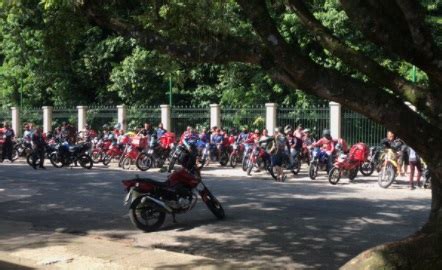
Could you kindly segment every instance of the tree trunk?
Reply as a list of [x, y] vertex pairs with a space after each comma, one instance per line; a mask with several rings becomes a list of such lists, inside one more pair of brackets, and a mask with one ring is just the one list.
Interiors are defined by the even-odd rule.
[[342, 268], [346, 270], [353, 269], [442, 269], [442, 176], [442, 167], [430, 167], [432, 174], [432, 202], [430, 216], [426, 224], [416, 233], [402, 240], [396, 242], [384, 244], [365, 251], [345, 264]]

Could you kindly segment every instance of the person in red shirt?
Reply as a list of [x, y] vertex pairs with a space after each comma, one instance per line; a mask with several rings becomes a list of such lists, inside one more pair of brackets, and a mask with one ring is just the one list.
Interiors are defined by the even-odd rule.
[[320, 147], [328, 156], [327, 172], [332, 168], [333, 164], [333, 156], [335, 149], [334, 141], [333, 140], [331, 136], [330, 130], [326, 129], [323, 132], [323, 137], [315, 143], [312, 144], [313, 147]]

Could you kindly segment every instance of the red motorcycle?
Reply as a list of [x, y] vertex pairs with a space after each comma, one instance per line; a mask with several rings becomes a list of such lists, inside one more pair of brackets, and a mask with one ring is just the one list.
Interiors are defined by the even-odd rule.
[[147, 137], [134, 136], [128, 143], [128, 145], [121, 163], [121, 167], [126, 170], [129, 170], [131, 166], [138, 158], [140, 154], [147, 145]]
[[243, 144], [239, 144], [235, 142], [231, 145], [232, 149], [232, 150], [230, 154], [229, 161], [231, 167], [234, 168], [236, 167], [239, 162], [240, 164], [243, 158], [245, 147]]
[[126, 189], [127, 193], [125, 200], [125, 205], [130, 204], [129, 215], [132, 223], [139, 229], [148, 232], [158, 230], [164, 223], [166, 214], [171, 214], [175, 222], [175, 215], [185, 213], [191, 210], [197, 202], [198, 194], [209, 209], [218, 219], [222, 219], [226, 216], [224, 210], [220, 203], [204, 184], [197, 169], [196, 175], [189, 172], [186, 168], [175, 171], [169, 175], [167, 181], [161, 182], [147, 178], [138, 178], [122, 181]]
[[105, 166], [109, 165], [112, 160], [114, 159], [119, 161], [119, 167], [123, 160], [123, 158], [127, 152], [130, 140], [128, 136], [125, 136], [118, 145], [118, 143], [112, 143], [103, 158], [103, 163]]
[[268, 171], [272, 176], [272, 177], [276, 179], [274, 175], [273, 169], [271, 166], [270, 155], [261, 147], [257, 144], [255, 144], [252, 149], [248, 157], [247, 164], [247, 175], [251, 175], [251, 172], [254, 167], [260, 169], [264, 169]]
[[338, 156], [337, 159], [329, 173], [329, 181], [332, 185], [336, 185], [340, 179], [343, 174], [348, 175], [350, 181], [353, 181], [356, 177], [359, 170], [362, 164], [367, 161], [368, 156], [369, 152], [369, 149], [367, 145], [363, 143], [358, 143], [353, 145], [350, 150], [348, 155], [343, 153]]
[[102, 162], [104, 157], [106, 153], [109, 149], [112, 143], [112, 141], [110, 140], [97, 140], [96, 138], [92, 140], [93, 148], [92, 152], [91, 153], [91, 157], [94, 163], [97, 163]]

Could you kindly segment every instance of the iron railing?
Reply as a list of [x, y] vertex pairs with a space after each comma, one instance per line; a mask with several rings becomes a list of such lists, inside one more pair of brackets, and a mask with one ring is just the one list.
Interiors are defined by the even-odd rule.
[[264, 106], [257, 106], [253, 107], [221, 107], [221, 125], [223, 128], [228, 130], [233, 129], [239, 130], [243, 128], [248, 128], [249, 130], [256, 129], [262, 130], [265, 126], [265, 118], [266, 110]]
[[277, 115], [277, 125], [283, 128], [288, 125], [292, 126], [294, 130], [298, 125], [302, 124], [304, 128], [309, 128], [312, 132], [312, 136], [316, 138], [320, 137], [323, 130], [329, 128], [330, 124], [330, 110], [328, 106], [317, 106], [313, 107], [306, 108], [288, 107], [279, 107]]
[[153, 126], [157, 126], [161, 121], [161, 110], [159, 106], [131, 106], [127, 108], [127, 118], [126, 116], [127, 122], [128, 130], [135, 130], [142, 127], [144, 123], [148, 123]]
[[87, 124], [93, 129], [97, 130], [101, 130], [102, 129], [104, 125], [108, 125], [110, 127], [114, 126], [117, 122], [118, 111], [116, 106], [88, 106], [87, 113]]
[[371, 146], [379, 144], [382, 138], [384, 138], [386, 134], [386, 128], [379, 124], [358, 113], [343, 108], [342, 113], [342, 137], [346, 139], [349, 144], [353, 144], [359, 142], [363, 142]]
[[0, 107], [0, 124], [3, 124], [3, 122], [10, 122], [11, 120], [11, 112], [10, 108], [6, 107]]
[[21, 122], [24, 124], [32, 123], [34, 127], [35, 126], [39, 126], [42, 127], [43, 123], [43, 112], [41, 108], [36, 108], [26, 107], [22, 109], [20, 117], [21, 118]]
[[76, 126], [77, 121], [78, 117], [78, 112], [76, 108], [74, 107], [69, 108], [65, 107], [55, 107], [53, 108], [52, 117], [52, 127], [53, 129], [59, 126], [64, 122], [66, 122]]
[[182, 107], [172, 107], [171, 111], [171, 115], [172, 131], [176, 133], [176, 134], [180, 134], [186, 130], [187, 126], [190, 126], [199, 130], [203, 128], [208, 128], [210, 125], [210, 107], [186, 107], [180, 106]]

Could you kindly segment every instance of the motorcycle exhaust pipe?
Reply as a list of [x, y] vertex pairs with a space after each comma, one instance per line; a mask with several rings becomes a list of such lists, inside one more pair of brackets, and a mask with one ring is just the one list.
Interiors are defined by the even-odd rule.
[[144, 196], [141, 201], [143, 203], [145, 203], [147, 199], [155, 203], [164, 209], [166, 212], [171, 213], [173, 212], [173, 210], [163, 202], [159, 200], [149, 196]]

